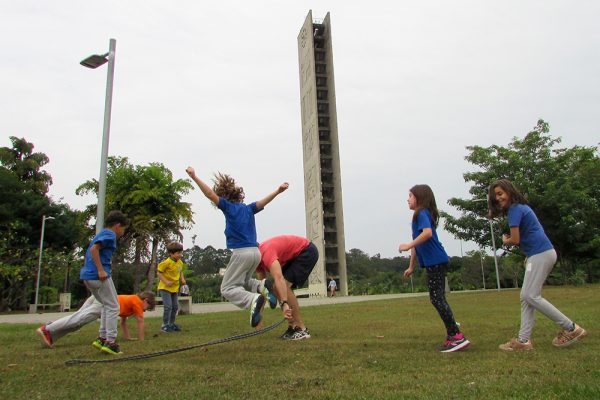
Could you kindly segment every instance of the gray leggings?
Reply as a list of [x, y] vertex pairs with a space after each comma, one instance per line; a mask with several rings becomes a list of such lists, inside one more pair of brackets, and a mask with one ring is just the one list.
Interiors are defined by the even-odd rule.
[[573, 322], [549, 302], [541, 296], [542, 287], [546, 279], [552, 270], [557, 259], [556, 251], [553, 248], [544, 252], [531, 256], [526, 259], [526, 269], [523, 284], [520, 295], [521, 309], [521, 327], [519, 333], [519, 340], [526, 341], [530, 339], [535, 322], [534, 310], [537, 310], [553, 321], [563, 329], [571, 329]]
[[258, 292], [257, 290], [260, 282], [252, 277], [261, 259], [261, 254], [257, 246], [245, 248], [232, 249], [232, 254], [223, 278], [221, 286], [221, 294], [229, 301], [238, 307], [246, 309], [250, 307]]

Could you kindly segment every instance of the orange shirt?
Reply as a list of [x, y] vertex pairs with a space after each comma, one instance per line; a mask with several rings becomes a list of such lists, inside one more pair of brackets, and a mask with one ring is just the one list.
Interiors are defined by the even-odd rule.
[[129, 316], [143, 317], [144, 313], [143, 305], [143, 301], [138, 295], [134, 294], [135, 295], [118, 295], [118, 299], [120, 307], [120, 311], [119, 316], [122, 317], [131, 317]]

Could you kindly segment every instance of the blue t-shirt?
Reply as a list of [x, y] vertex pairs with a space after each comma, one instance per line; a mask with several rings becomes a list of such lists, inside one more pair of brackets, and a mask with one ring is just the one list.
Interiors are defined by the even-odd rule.
[[226, 221], [225, 233], [226, 239], [226, 245], [228, 249], [232, 249], [250, 247], [258, 247], [254, 214], [260, 211], [257, 207], [255, 202], [248, 205], [241, 203], [232, 203], [221, 197], [220, 196], [218, 207], [224, 213]]
[[520, 242], [519, 246], [527, 257], [529, 257], [554, 248], [552, 244], [545, 233], [543, 228], [532, 209], [527, 204], [512, 204], [508, 210], [508, 219], [509, 227], [519, 227]]
[[431, 215], [428, 209], [421, 209], [416, 219], [412, 223], [412, 234], [413, 240], [421, 234], [424, 229], [429, 228], [432, 230], [432, 237], [421, 244], [415, 247], [416, 252], [420, 266], [424, 268], [432, 267], [436, 265], [447, 264], [449, 260], [448, 256], [438, 238], [436, 230], [432, 220]]
[[84, 265], [80, 272], [80, 280], [99, 280], [97, 267], [92, 259], [90, 249], [97, 243], [101, 243], [100, 255], [100, 259], [104, 269], [109, 277], [111, 276], [111, 258], [117, 246], [117, 240], [116, 233], [109, 229], [104, 229], [94, 237], [90, 243], [86, 252], [85, 257]]

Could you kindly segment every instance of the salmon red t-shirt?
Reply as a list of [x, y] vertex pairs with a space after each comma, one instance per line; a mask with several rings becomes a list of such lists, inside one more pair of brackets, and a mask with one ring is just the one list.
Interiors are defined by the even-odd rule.
[[290, 261], [297, 257], [300, 253], [310, 245], [310, 241], [306, 238], [292, 235], [283, 235], [272, 238], [260, 243], [259, 248], [261, 255], [261, 261], [257, 268], [257, 272], [262, 272], [269, 271], [273, 262], [278, 261], [282, 267]]

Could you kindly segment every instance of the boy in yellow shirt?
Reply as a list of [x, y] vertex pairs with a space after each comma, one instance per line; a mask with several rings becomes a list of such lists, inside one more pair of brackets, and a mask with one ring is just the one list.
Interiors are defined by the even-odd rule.
[[178, 297], [180, 285], [185, 285], [186, 283], [182, 270], [183, 264], [181, 259], [183, 251], [183, 245], [176, 242], [172, 242], [167, 245], [167, 250], [170, 256], [160, 263], [157, 268], [157, 273], [159, 280], [158, 291], [162, 299], [164, 307], [162, 331], [167, 333], [172, 332], [178, 332], [182, 330], [179, 325], [175, 324], [175, 321], [178, 309]]

